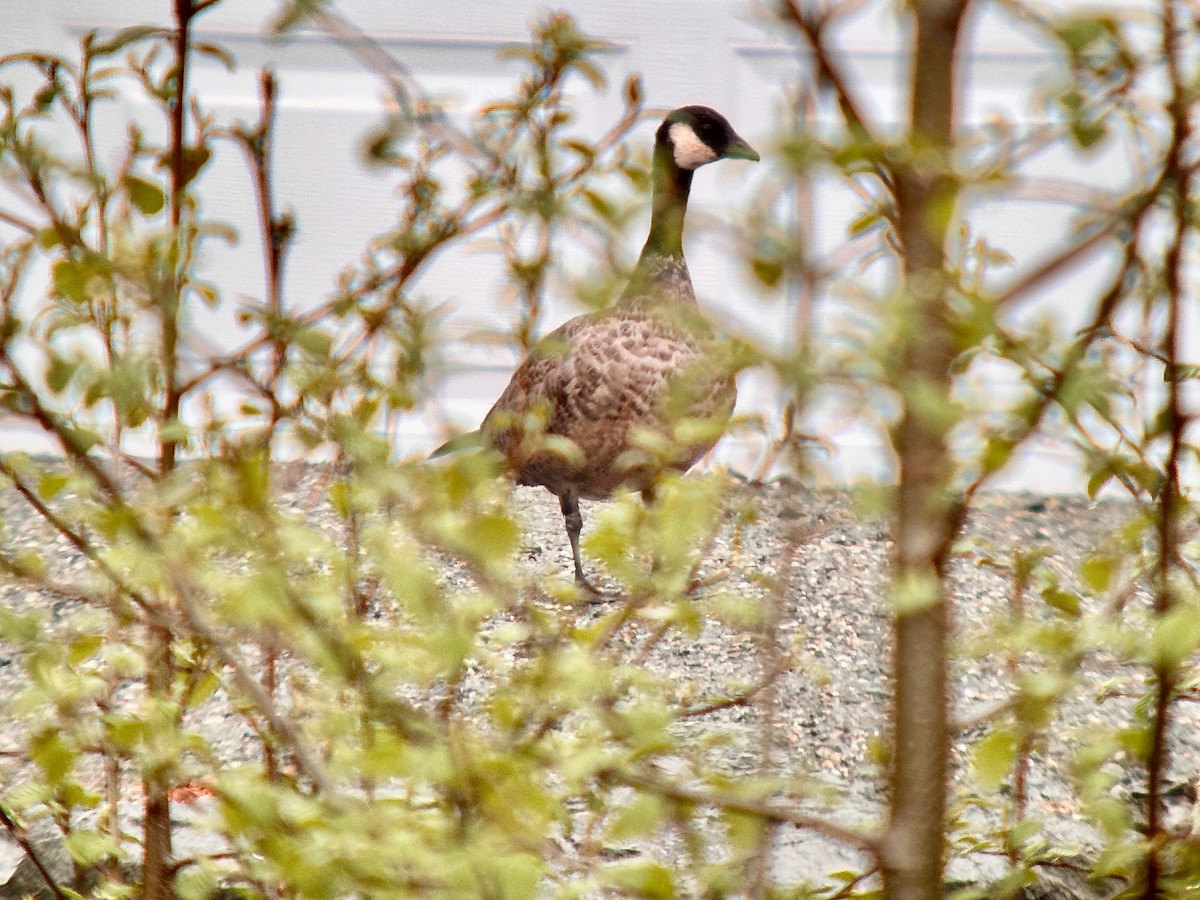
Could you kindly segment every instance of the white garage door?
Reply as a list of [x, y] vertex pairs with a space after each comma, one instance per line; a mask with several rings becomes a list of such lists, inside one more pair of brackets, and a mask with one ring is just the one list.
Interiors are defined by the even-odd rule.
[[[263, 24], [275, 7], [264, 0], [230, 0], [199, 20], [199, 33], [229, 47], [240, 63], [232, 76], [215, 63], [198, 61], [193, 80], [217, 118], [251, 121], [257, 111], [257, 69], [268, 64], [277, 70], [281, 87], [276, 192], [298, 218], [298, 238], [289, 257], [286, 299], [295, 308], [310, 307], [329, 296], [339, 271], [356, 260], [368, 241], [395, 220], [395, 200], [384, 177], [361, 162], [361, 136], [377, 120], [384, 101], [380, 81], [345, 49], [318, 33], [301, 33], [279, 43], [262, 39]], [[619, 115], [619, 87], [631, 73], [642, 73], [648, 106], [663, 108], [698, 102], [720, 108], [751, 143], [769, 152], [769, 136], [788, 107], [807, 58], [764, 27], [749, 3], [720, 0], [575, 0], [570, 9], [585, 31], [613, 43], [604, 60], [611, 87], [608, 96], [580, 92], [579, 129], [597, 137]], [[815, 254], [835, 254], [856, 211], [852, 195], [817, 184], [810, 203], [783, 187], [769, 159], [762, 164], [728, 163], [699, 172], [694, 185], [688, 257], [701, 302], [734, 328], [779, 342], [793, 341], [806, 318], [796, 288], [764, 293], [724, 251], [723, 231], [703, 226], [736, 217], [766, 191], [812, 229]], [[362, 1], [338, 4], [341, 13], [376, 39], [435, 95], [451, 98], [453, 108], [468, 110], [507, 93], [518, 69], [496, 57], [503, 44], [523, 41], [543, 5], [525, 0], [382, 3]], [[196, 315], [188, 327], [203, 345], [232, 349], [242, 338], [231, 312], [236, 297], [262, 295], [262, 275], [251, 189], [241, 157], [231, 146], [213, 162], [202, 183], [206, 210], [233, 225], [242, 238], [234, 247], [210, 242], [203, 265], [229, 302], [218, 312]], [[1005, 23], [989, 19], [973, 29], [966, 121], [978, 122], [999, 111], [1028, 123], [1028, 96], [1052, 63], [1048, 51]], [[516, 315], [497, 255], [476, 246], [437, 258], [420, 281], [421, 295], [454, 303], [446, 331], [459, 338], [487, 327], [503, 331]], [[85, 30], [165, 20], [166, 2], [85, 3], [47, 0], [10, 19], [0, 36], [0, 53], [41, 47], [69, 55]], [[893, 123], [904, 102], [906, 60], [897, 54], [896, 24], [886, 11], [857, 18], [837, 36], [865, 109], [880, 123]], [[1066, 241], [1072, 208], [1045, 202], [999, 204], [978, 216], [981, 230], [1028, 269]], [[460, 342], [454, 349], [441, 400], [452, 422], [473, 428], [507, 379], [517, 357], [502, 349]], [[840, 480], [887, 470], [876, 434], [847, 422], [835, 407], [814, 410], [812, 428], [834, 439], [835, 453], [822, 464], [827, 477]], [[1047, 442], [1015, 469], [1010, 485], [1058, 490], [1082, 483], [1067, 450]], [[1107, 269], [1103, 261], [1046, 288], [1042, 305], [1071, 322], [1087, 313], [1071, 300], [1083, 285], [1098, 283]], [[1045, 157], [1036, 164], [1052, 175], [1068, 167], [1079, 177], [1105, 184], [1122, 178], [1121, 160], [1105, 158], [1087, 161], [1065, 155]], [[440, 439], [433, 417], [402, 420], [395, 441], [400, 455], [425, 451]], [[780, 405], [773, 386], [764, 375], [747, 372], [741, 383], [740, 411], [771, 411]], [[752, 467], [759, 449], [748, 439], [726, 441], [725, 458], [737, 466]], [[560, 296], [541, 320], [548, 328], [579, 310]], [[818, 340], [835, 299], [821, 299], [811, 322]], [[643, 241], [644, 217], [627, 237], [630, 262]], [[9, 446], [34, 440], [10, 431], [2, 440]], [[633, 137], [644, 146], [653, 136], [650, 122]], [[122, 112], [139, 115], [138, 101], [128, 100]], [[124, 126], [115, 123], [110, 138], [119, 142]], [[984, 394], [1003, 385], [974, 385]]]

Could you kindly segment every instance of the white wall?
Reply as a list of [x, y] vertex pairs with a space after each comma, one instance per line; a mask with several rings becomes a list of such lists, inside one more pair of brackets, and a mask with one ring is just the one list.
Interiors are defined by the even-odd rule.
[[[627, 74], [641, 72], [649, 105], [664, 108], [700, 101], [724, 111], [742, 134], [769, 157], [763, 164], [726, 163], [701, 171], [695, 180], [688, 253], [697, 292], [719, 317], [752, 334], [788, 340], [795, 333], [796, 296], [764, 294], [721, 249], [720, 232], [704, 230], [704, 223], [733, 218], [778, 182], [768, 137], [786, 101], [786, 88], [807, 70], [808, 58], [765, 28], [750, 3], [725, 0], [575, 0], [568, 6], [586, 31], [614, 43], [605, 60], [613, 89], [609, 96], [581, 97], [580, 128], [598, 135], [621, 109], [617, 91]], [[275, 7], [266, 0], [228, 0], [199, 21], [199, 33], [224, 44], [239, 58], [240, 70], [231, 76], [213, 62], [199, 61], [192, 74], [207, 106], [218, 118], [252, 120], [256, 112], [256, 72], [268, 63], [277, 70], [281, 86], [276, 189], [281, 202], [295, 211], [300, 232], [289, 258], [286, 300], [297, 308], [309, 307], [327, 296], [340, 269], [354, 261], [367, 241], [393, 221], [395, 202], [385, 177], [360, 162], [360, 137], [377, 119], [384, 93], [375, 75], [363, 69], [346, 50], [319, 34], [303, 33], [280, 43], [262, 38], [263, 23]], [[525, 0], [452, 0], [441, 4], [356, 2], [339, 3], [339, 11], [378, 40], [435, 94], [451, 96], [463, 110], [506, 93], [517, 69], [495, 57], [502, 44], [523, 40], [543, 5]], [[970, 128], [1001, 112], [1023, 128], [1040, 123], [1044, 114], [1028, 104], [1052, 71], [1052, 56], [1020, 28], [990, 14], [972, 24], [963, 113]], [[227, 297], [261, 296], [261, 266], [250, 187], [241, 158], [231, 146], [217, 157], [204, 179], [205, 207], [242, 234], [236, 246], [208, 245], [203, 265]], [[836, 35], [858, 96], [882, 130], [895, 125], [904, 103], [907, 61], [895, 51], [900, 43], [896, 22], [885, 11], [859, 16]], [[0, 53], [39, 47], [69, 54], [84, 30], [166, 19], [166, 0], [114, 3], [47, 0], [5, 17]], [[454, 301], [449, 332], [461, 336], [481, 326], [503, 328], [516, 312], [507, 303], [497, 258], [476, 249], [439, 257], [420, 282], [425, 296]], [[1067, 203], [1007, 201], [979, 206], [973, 225], [1018, 260], [1009, 278], [1029, 270], [1068, 242], [1074, 209]], [[459, 345], [442, 397], [451, 419], [472, 428], [501, 388], [516, 360], [511, 354]], [[886, 473], [876, 434], [851, 423], [831, 399], [814, 411], [809, 426], [835, 441], [836, 453], [821, 461], [822, 477], [835, 480]], [[1086, 318], [1088, 310], [1076, 301], [1102, 280], [1112, 262], [1102, 258], [1058, 278], [1016, 316], [1054, 315], [1065, 328]], [[1067, 447], [1050, 439], [1017, 463], [1007, 485], [1040, 490], [1075, 489], [1083, 482]], [[1028, 173], [1110, 186], [1126, 180], [1130, 163], [1113, 152], [1090, 160], [1063, 149], [1032, 161]], [[857, 206], [846, 192], [817, 185], [814, 242], [818, 253], [836, 253]], [[188, 326], [199, 347], [234, 347], [242, 337], [227, 305], [223, 311], [195, 316]], [[740, 411], [769, 411], [779, 405], [769, 379], [751, 372], [742, 379]], [[420, 452], [437, 442], [430, 419], [412, 419], [397, 434], [398, 453]], [[724, 453], [736, 466], [751, 467], [758, 450], [752, 443], [727, 439]], [[817, 339], [844, 313], [833, 298], [817, 305]], [[550, 326], [576, 312], [567, 298], [559, 298], [545, 319]], [[985, 378], [970, 386], [979, 395], [1003, 395], [1005, 384]], [[643, 240], [644, 217], [627, 239], [631, 259]], [[129, 99], [121, 112], [139, 116], [148, 110]], [[1200, 352], [1195, 318], [1189, 322], [1192, 353]], [[652, 138], [653, 122], [633, 137], [644, 146]], [[32, 439], [9, 432], [0, 440], [9, 445]], [[109, 137], [119, 142], [124, 127], [116, 123]], [[18, 0], [0, 0], [0, 9], [18, 6]], [[818, 110], [817, 128], [830, 115]]]

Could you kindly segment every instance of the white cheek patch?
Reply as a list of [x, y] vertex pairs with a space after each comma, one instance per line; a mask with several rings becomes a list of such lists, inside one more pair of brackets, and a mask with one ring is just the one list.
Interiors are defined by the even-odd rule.
[[673, 147], [674, 162], [680, 169], [693, 170], [717, 159], [717, 154], [698, 137], [691, 126], [682, 122], [676, 122], [670, 126], [669, 133]]

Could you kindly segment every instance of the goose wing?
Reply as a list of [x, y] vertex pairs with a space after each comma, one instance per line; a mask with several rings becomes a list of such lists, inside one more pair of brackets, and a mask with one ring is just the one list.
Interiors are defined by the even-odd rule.
[[[735, 388], [728, 369], [714, 364], [712, 337], [696, 335], [655, 315], [612, 311], [574, 318], [544, 338], [527, 357], [485, 419], [482, 427], [485, 440], [504, 454], [520, 483], [544, 485], [557, 494], [571, 488], [584, 497], [607, 497], [622, 481], [643, 479], [622, 465], [621, 457], [636, 446], [633, 432], [641, 427], [670, 436], [674, 423], [684, 417], [726, 420], [732, 409]], [[686, 468], [715, 443], [715, 439], [680, 449], [677, 467]]]

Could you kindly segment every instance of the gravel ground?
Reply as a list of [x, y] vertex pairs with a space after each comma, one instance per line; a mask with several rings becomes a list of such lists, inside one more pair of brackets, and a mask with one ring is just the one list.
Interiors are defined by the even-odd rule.
[[[776, 573], [788, 559], [789, 536], [801, 535], [789, 568], [776, 633], [791, 663], [773, 684], [769, 703], [731, 708], [686, 721], [684, 738], [710, 741], [713, 764], [733, 774], [754, 774], [763, 766], [836, 788], [834, 800], [814, 798], [812, 806], [849, 825], [878, 821], [884, 809], [881, 782], [872, 752], [882, 727], [888, 694], [889, 627], [885, 579], [891, 544], [886, 523], [860, 516], [847, 494], [780, 483], [735, 488], [734, 501], [753, 504], [758, 513], [736, 544], [727, 530], [714, 544], [710, 569], [731, 566], [730, 584], [744, 590], [766, 592], [762, 572]], [[1065, 576], [1131, 514], [1130, 506], [1117, 502], [1023, 495], [985, 496], [967, 524], [964, 548], [953, 567], [957, 624], [964, 635], [979, 634], [1009, 606], [1011, 582], [977, 560], [985, 546], [998, 558], [1008, 558], [1013, 549], [1044, 545], [1052, 551], [1048, 564]], [[720, 696], [736, 683], [752, 684], [761, 676], [762, 649], [752, 635], [708, 617], [698, 636], [668, 635], [646, 656], [645, 665], [668, 675], [696, 698]], [[1030, 770], [1031, 811], [1046, 817], [1048, 830], [1059, 840], [1083, 846], [1092, 840], [1067, 780], [1071, 729], [1096, 721], [1114, 722], [1129, 714], [1130, 701], [1096, 704], [1089, 693], [1078, 691], [1065, 702]], [[515, 505], [526, 528], [522, 556], [533, 571], [569, 573], [570, 558], [556, 501], [544, 491], [524, 488], [515, 491]], [[862, 863], [852, 851], [804, 831], [780, 830], [773, 855], [776, 876], [789, 884]], [[67, 542], [30, 517], [27, 507], [12, 491], [0, 492], [0, 509], [7, 548], [36, 547], [47, 553], [57, 577], [67, 580], [83, 571], [83, 561]], [[969, 719], [1009, 697], [1011, 678], [1002, 659], [967, 657], [956, 661], [954, 691], [957, 716]], [[226, 760], [236, 761], [253, 755], [255, 744], [242, 722], [215, 700], [200, 711], [196, 723]], [[333, 529], [333, 519], [323, 500], [324, 471], [295, 465], [282, 472], [283, 502]], [[0, 585], [0, 603], [12, 608], [45, 610], [53, 624], [80, 613], [71, 600]], [[1177, 722], [1176, 778], [1191, 781], [1200, 760], [1200, 739], [1194, 712], [1184, 707]], [[9, 650], [0, 644], [0, 704], [21, 687], [21, 671]], [[955, 862], [951, 872], [966, 880], [1000, 872], [997, 861], [978, 857]], [[0, 883], [22, 857], [17, 847], [0, 848]], [[1099, 659], [1084, 680], [1098, 683], [1114, 673]], [[957, 747], [960, 759], [983, 728], [967, 729]], [[630, 653], [641, 647], [647, 632], [623, 632]], [[0, 751], [15, 749], [13, 729], [0, 729]], [[677, 849], [668, 843], [633, 850], [669, 856]], [[0, 762], [0, 777], [12, 783], [20, 776], [10, 763]], [[444, 573], [448, 583], [462, 582], [465, 573], [448, 564]], [[584, 508], [585, 523], [593, 520], [598, 504]], [[772, 751], [764, 756], [764, 735], [768, 735]], [[772, 709], [764, 723], [763, 705]]]

